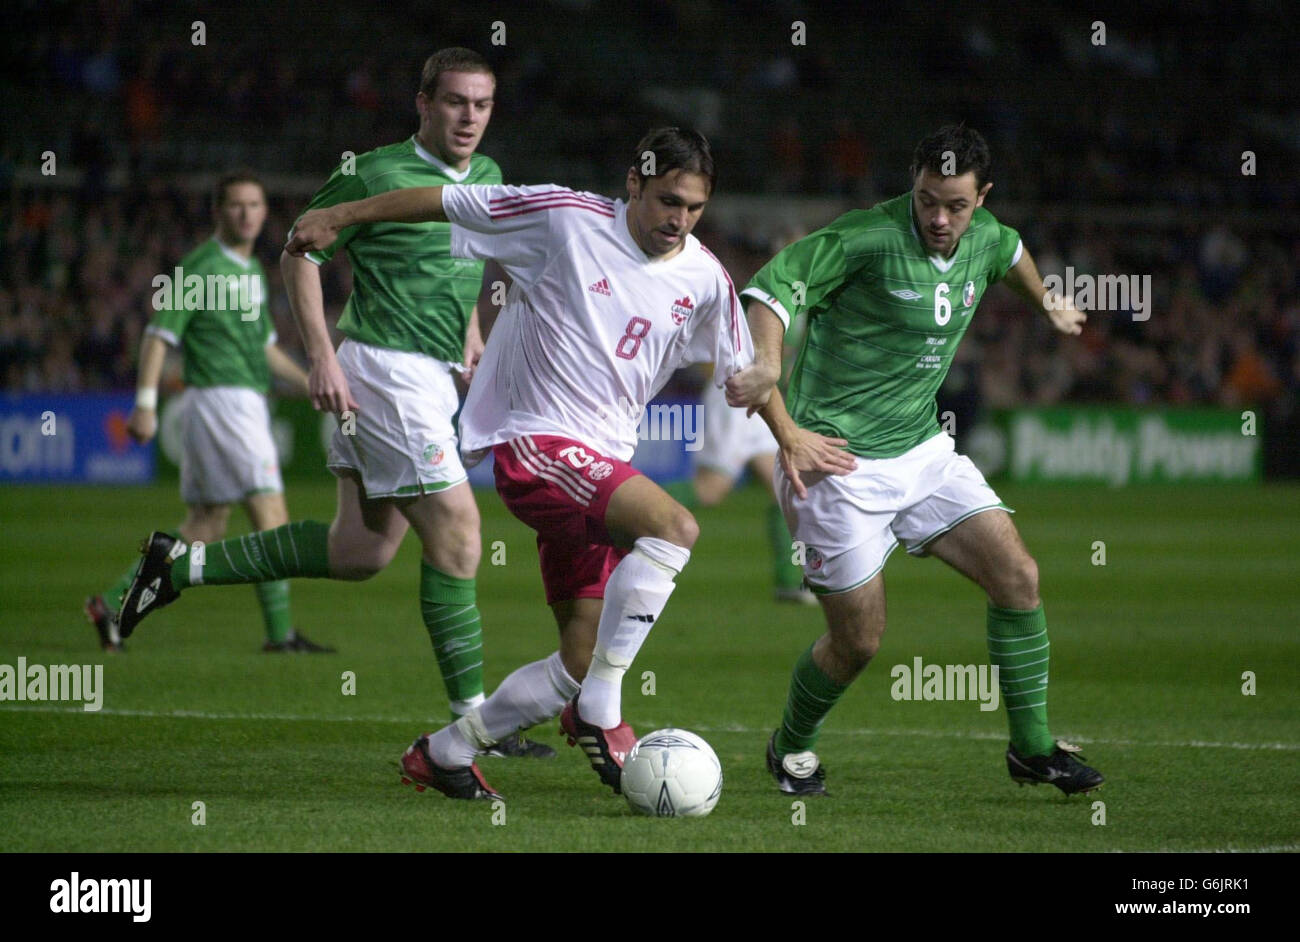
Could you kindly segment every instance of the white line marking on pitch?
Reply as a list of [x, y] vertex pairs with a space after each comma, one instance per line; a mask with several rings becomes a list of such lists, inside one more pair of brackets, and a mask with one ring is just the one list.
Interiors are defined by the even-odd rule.
[[[255, 720], [297, 722], [398, 723], [404, 724], [421, 722], [418, 716], [398, 717], [376, 716], [310, 716], [262, 713], [220, 713], [186, 710], [161, 711], [105, 708], [90, 714], [152, 718], [188, 718], [222, 721], [240, 721]], [[1064, 735], [1065, 739], [1077, 743], [1140, 747], [1211, 748], [1275, 751], [1300, 751], [1300, 743], [1272, 742], [1255, 743], [1194, 740], [1184, 741], [1148, 741]], [[826, 735], [917, 737], [1006, 741], [1006, 734], [974, 731], [965, 732], [922, 729], [859, 729], [823, 729]], [[719, 726], [694, 726], [693, 731], [706, 733], [769, 734], [771, 730], [732, 725]], [[81, 707], [39, 706], [6, 706], [1, 711], [65, 713], [87, 715]], [[656, 724], [646, 722], [645, 726], [658, 728]]]

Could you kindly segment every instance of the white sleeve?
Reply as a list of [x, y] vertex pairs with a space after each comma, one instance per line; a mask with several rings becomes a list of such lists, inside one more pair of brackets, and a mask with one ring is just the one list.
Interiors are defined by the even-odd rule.
[[720, 388], [730, 376], [753, 363], [754, 349], [751, 335], [733, 284], [724, 272], [720, 269], [713, 296], [707, 303], [705, 314], [695, 326], [685, 352], [684, 362], [714, 362], [714, 384]]
[[582, 195], [555, 185], [524, 186], [489, 185], [448, 185], [443, 188], [443, 209], [452, 224], [450, 254], [455, 257], [498, 261], [514, 280], [528, 286], [535, 284], [545, 270], [551, 245], [558, 241], [551, 237], [558, 224], [556, 210], [574, 204]]

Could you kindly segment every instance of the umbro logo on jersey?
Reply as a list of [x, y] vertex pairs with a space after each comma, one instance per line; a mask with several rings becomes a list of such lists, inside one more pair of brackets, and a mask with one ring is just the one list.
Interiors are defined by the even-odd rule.
[[589, 286], [588, 291], [607, 296], [612, 296], [612, 292], [607, 278], [602, 278], [601, 280]]
[[911, 289], [898, 289], [888, 293], [906, 301], [911, 301], [920, 299], [923, 295]]
[[680, 299], [678, 299], [673, 302], [671, 310], [671, 315], [675, 324], [680, 326], [693, 311], [694, 306], [688, 295]]

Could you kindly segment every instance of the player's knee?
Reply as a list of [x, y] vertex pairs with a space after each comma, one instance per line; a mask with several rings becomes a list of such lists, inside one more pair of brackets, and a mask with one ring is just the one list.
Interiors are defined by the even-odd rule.
[[1000, 581], [998, 596], [991, 599], [994, 603], [1003, 607], [1021, 609], [1033, 609], [1039, 604], [1039, 576], [1036, 561], [1027, 554], [1023, 554], [1012, 564], [1006, 568]]
[[855, 673], [865, 668], [879, 650], [880, 636], [869, 632], [855, 632], [832, 637], [832, 647], [839, 663]]
[[431, 533], [424, 547], [424, 559], [438, 569], [459, 578], [473, 578], [481, 558], [481, 538], [476, 519], [472, 524], [468, 521], [452, 523]]
[[396, 554], [397, 544], [391, 545], [386, 542], [361, 543], [357, 542], [346, 544], [332, 540], [329, 547], [330, 573], [333, 578], [350, 581], [361, 581], [368, 580], [386, 568]]
[[669, 542], [690, 550], [699, 537], [699, 525], [691, 512], [677, 504], [675, 508], [664, 527], [664, 532], [656, 535]]

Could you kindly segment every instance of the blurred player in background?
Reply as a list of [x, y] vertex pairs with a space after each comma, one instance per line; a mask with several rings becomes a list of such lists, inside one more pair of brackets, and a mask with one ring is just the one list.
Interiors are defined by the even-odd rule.
[[[802, 568], [795, 563], [791, 537], [773, 488], [773, 475], [778, 444], [761, 416], [746, 414], [746, 410], [732, 408], [727, 404], [724, 390], [706, 382], [700, 395], [704, 419], [700, 448], [695, 455], [692, 480], [670, 484], [665, 490], [690, 510], [718, 506], [732, 490], [747, 469], [773, 499], [766, 509], [766, 536], [771, 551], [775, 600], [816, 605], [816, 596], [803, 585]], [[803, 318], [797, 318], [784, 340], [786, 348], [796, 348], [802, 336]], [[774, 241], [771, 251], [776, 252], [805, 233], [801, 230], [784, 233]]]
[[[157, 434], [157, 396], [167, 345], [183, 352], [185, 391], [181, 399], [181, 447], [180, 488], [188, 516], [170, 538], [211, 543], [224, 538], [232, 503], [242, 504], [254, 529], [262, 532], [287, 524], [288, 516], [266, 399], [272, 374], [306, 396], [308, 375], [275, 344], [276, 335], [265, 307], [265, 272], [252, 250], [268, 214], [264, 188], [252, 173], [238, 172], [224, 176], [217, 184], [212, 198], [216, 229], [214, 236], [184, 257], [179, 264], [181, 282], [196, 276], [205, 283], [197, 303], [169, 288], [158, 292], [159, 307], [148, 328], [141, 348], [136, 403], [126, 422], [129, 435], [145, 444]], [[334, 650], [315, 644], [292, 627], [288, 582], [276, 579], [255, 586], [265, 625], [264, 651], [326, 653]], [[85, 613], [97, 630], [104, 651], [122, 650], [116, 614], [140, 562], [137, 558], [111, 587], [85, 601]], [[224, 291], [208, 291], [208, 278], [224, 279]], [[175, 304], [178, 293], [186, 303]]]
[[543, 584], [560, 632], [559, 651], [512, 672], [483, 704], [438, 733], [419, 737], [402, 758], [403, 779], [463, 800], [501, 797], [484, 781], [474, 759], [503, 736], [558, 715], [571, 744], [581, 745], [601, 779], [618, 793], [623, 760], [637, 738], [621, 714], [621, 679], [665, 607], [699, 532], [692, 514], [628, 463], [637, 443], [637, 421], [646, 404], [682, 363], [712, 361], [717, 385], [752, 362], [752, 346], [733, 286], [721, 263], [690, 234], [713, 190], [716, 175], [707, 141], [695, 131], [667, 127], [650, 133], [638, 144], [626, 180], [628, 202], [551, 186], [452, 186], [395, 192], [305, 215], [289, 248], [308, 250], [359, 222], [450, 220], [453, 256], [496, 260], [514, 280], [504, 310], [495, 325], [461, 417], [462, 446], [467, 453], [493, 451], [497, 490], [511, 512], [537, 532]]
[[782, 448], [776, 488], [794, 537], [806, 546], [805, 577], [823, 606], [829, 629], [795, 664], [783, 721], [768, 743], [767, 763], [783, 793], [825, 794], [824, 771], [813, 748], [828, 712], [877, 651], [885, 625], [884, 563], [900, 541], [914, 555], [934, 555], [979, 585], [988, 595], [986, 626], [990, 661], [997, 666], [1011, 730], [1006, 762], [1012, 778], [1021, 783], [1050, 782], [1067, 794], [1090, 791], [1104, 782], [1101, 774], [1078, 761], [1078, 748], [1052, 738], [1047, 721], [1048, 639], [1036, 568], [1005, 507], [967, 456], [959, 455], [937, 421], [935, 395], [986, 287], [1003, 279], [1065, 334], [1080, 334], [1085, 317], [1069, 299], [1049, 294], [1016, 231], [998, 222], [982, 205], [991, 187], [989, 150], [982, 136], [965, 126], [948, 126], [919, 142], [914, 154], [912, 191], [868, 210], [854, 211], [778, 253], [745, 287], [758, 367], [729, 383], [728, 400], [754, 397], [744, 386], [779, 376], [782, 336], [794, 313], [806, 306], [810, 325], [788, 386], [788, 411], [778, 391], [762, 410]]
[[[329, 449], [328, 464], [337, 477], [337, 514], [331, 526], [313, 520], [291, 523], [256, 543], [230, 541], [209, 548], [201, 564], [173, 536], [154, 534], [136, 593], [128, 597], [121, 628], [125, 636], [145, 614], [189, 587], [302, 577], [360, 580], [372, 577], [392, 561], [409, 527], [415, 529], [423, 547], [418, 600], [455, 719], [483, 702], [483, 647], [475, 581], [481, 550], [479, 513], [459, 455], [452, 421], [460, 402], [451, 373], [471, 374], [482, 350], [476, 302], [484, 279], [483, 263], [450, 257], [450, 226], [433, 222], [420, 225], [379, 224], [350, 227], [327, 248], [304, 257], [282, 256], [285, 286], [311, 362], [310, 392], [314, 407], [341, 417]], [[497, 163], [476, 151], [491, 117], [496, 80], [486, 60], [469, 49], [449, 48], [434, 53], [424, 64], [416, 103], [421, 123], [412, 138], [345, 160], [308, 204], [313, 210], [401, 188], [453, 183], [496, 184], [502, 180]], [[345, 338], [336, 355], [326, 326], [319, 269], [340, 249], [346, 249], [354, 274], [354, 288], [338, 325]], [[554, 749], [516, 736], [505, 737], [493, 748], [496, 755], [550, 757]], [[155, 571], [168, 556], [180, 559], [148, 600], [139, 594], [160, 576]]]

